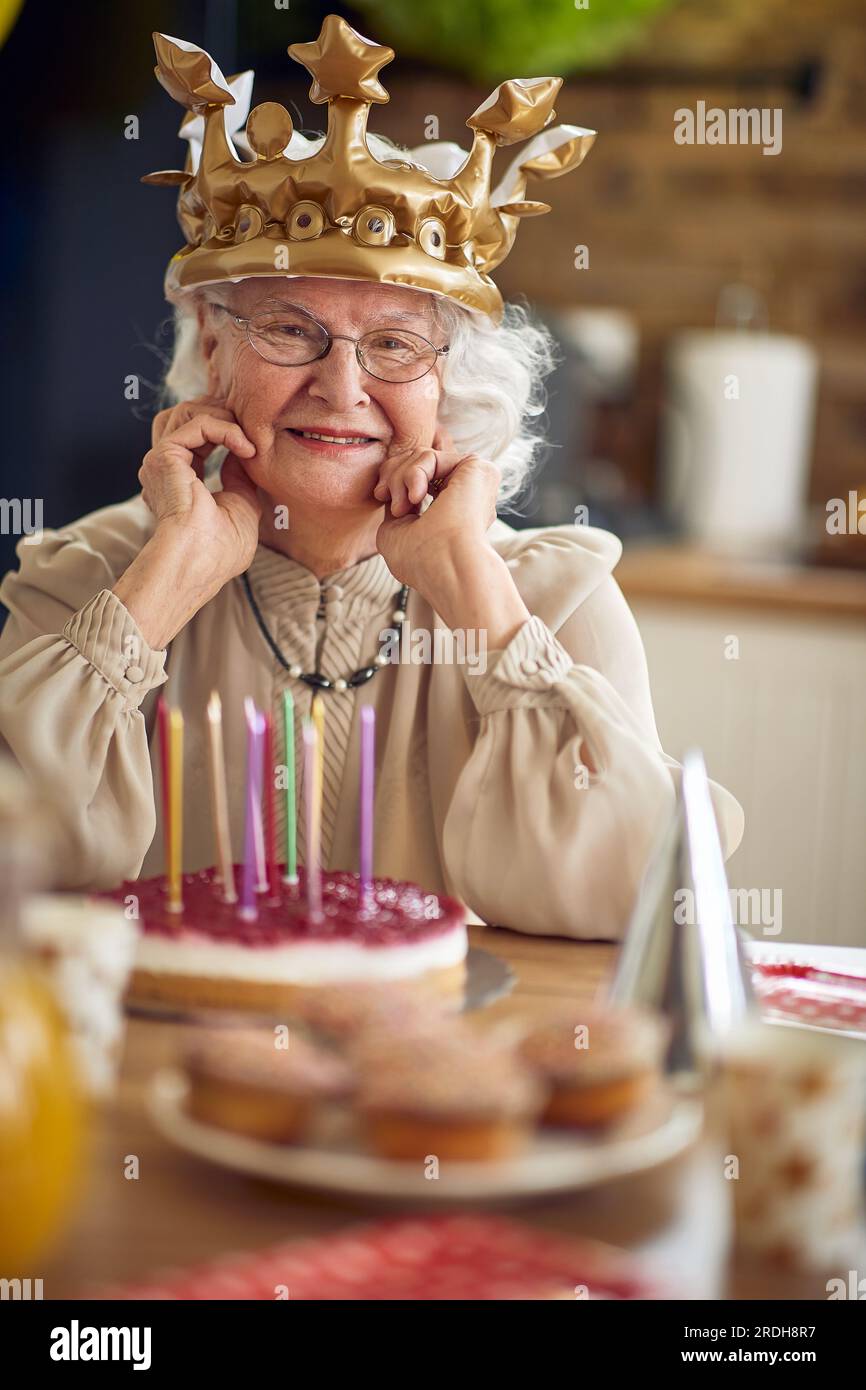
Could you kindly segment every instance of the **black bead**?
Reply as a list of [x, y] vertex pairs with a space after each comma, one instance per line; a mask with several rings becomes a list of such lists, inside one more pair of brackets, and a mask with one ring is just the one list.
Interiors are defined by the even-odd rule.
[[374, 676], [379, 668], [376, 666], [371, 666], [360, 669], [348, 680], [348, 687], [356, 687], [366, 682]]
[[[284, 670], [290, 671], [291, 665], [280, 650], [267, 628], [252, 591], [247, 573], [242, 573], [241, 580], [246, 596], [260, 632], [271, 652]], [[346, 688], [353, 688], [368, 682], [382, 667], [378, 663], [356, 671], [352, 677], [346, 680]], [[330, 690], [335, 688], [334, 682], [318, 673], [300, 674], [299, 679], [312, 688], [322, 690]], [[401, 610], [406, 611], [410, 590], [409, 586], [404, 584], [397, 599], [397, 604]]]

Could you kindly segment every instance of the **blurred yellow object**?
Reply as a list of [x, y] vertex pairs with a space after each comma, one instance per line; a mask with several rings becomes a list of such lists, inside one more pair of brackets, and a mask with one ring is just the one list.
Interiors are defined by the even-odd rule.
[[0, 957], [0, 1279], [40, 1277], [32, 1265], [62, 1225], [72, 1206], [81, 1171], [86, 1123], [86, 1108], [72, 1050], [62, 1016], [48, 985], [32, 967], [26, 967], [11, 957]]
[[0, 46], [4, 43], [15, 22], [22, 7], [23, 0], [0, 0]]

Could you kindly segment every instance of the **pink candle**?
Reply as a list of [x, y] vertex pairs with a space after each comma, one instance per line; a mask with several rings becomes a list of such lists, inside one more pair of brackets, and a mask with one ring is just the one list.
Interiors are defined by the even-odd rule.
[[261, 839], [261, 796], [262, 748], [264, 733], [264, 719], [248, 696], [244, 703], [247, 726], [247, 772], [245, 814], [244, 860], [240, 915], [250, 920], [257, 919], [256, 894], [259, 869], [257, 847], [257, 835]]
[[318, 732], [312, 720], [305, 718], [303, 729], [304, 759], [304, 794], [306, 825], [306, 879], [308, 907], [311, 917], [317, 919], [321, 917], [321, 886], [320, 843], [321, 809], [317, 792]]
[[270, 897], [276, 899], [279, 895], [278, 884], [279, 880], [276, 845], [276, 830], [274, 784], [274, 753], [273, 720], [271, 713], [265, 713], [264, 718], [264, 734], [263, 747], [264, 765], [263, 769], [264, 785], [264, 825], [266, 872]]
[[260, 727], [259, 748], [260, 761], [257, 773], [257, 794], [253, 829], [256, 872], [256, 893], [265, 893], [268, 889], [264, 824], [262, 801], [266, 734], [266, 717], [262, 712], [255, 710]]
[[373, 874], [373, 823], [375, 744], [375, 714], [372, 706], [366, 705], [361, 708], [360, 791], [360, 882], [361, 902], [365, 902], [370, 891]]

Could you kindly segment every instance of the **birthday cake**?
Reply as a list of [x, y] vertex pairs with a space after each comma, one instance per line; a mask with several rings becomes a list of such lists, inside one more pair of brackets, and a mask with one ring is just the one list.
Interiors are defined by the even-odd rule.
[[344, 870], [321, 875], [321, 911], [312, 912], [307, 899], [304, 868], [300, 865], [298, 885], [278, 884], [276, 892], [257, 893], [254, 919], [226, 901], [214, 868], [182, 876], [182, 910], [172, 909], [165, 877], [128, 882], [109, 896], [134, 904], [141, 930], [128, 996], [130, 1003], [263, 1010], [289, 1009], [301, 994], [343, 986], [394, 984], [424, 992], [451, 993], [462, 991], [468, 945], [464, 908], [457, 900], [428, 892], [411, 883], [387, 878], [374, 878], [362, 896], [359, 875]]

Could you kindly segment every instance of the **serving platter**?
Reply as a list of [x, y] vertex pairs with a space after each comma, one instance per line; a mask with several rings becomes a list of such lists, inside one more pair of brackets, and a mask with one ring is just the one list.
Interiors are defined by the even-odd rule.
[[159, 1131], [179, 1148], [196, 1157], [251, 1177], [344, 1197], [432, 1206], [462, 1203], [498, 1203], [528, 1199], [584, 1189], [655, 1168], [682, 1153], [696, 1141], [701, 1129], [703, 1110], [700, 1100], [664, 1088], [643, 1108], [619, 1126], [598, 1137], [541, 1129], [522, 1156], [498, 1163], [439, 1163], [437, 1177], [430, 1177], [431, 1164], [380, 1159], [365, 1150], [351, 1114], [341, 1107], [323, 1111], [318, 1127], [305, 1145], [274, 1145], [224, 1131], [191, 1118], [186, 1111], [187, 1082], [181, 1071], [166, 1068], [154, 1075], [147, 1100], [151, 1116]]

